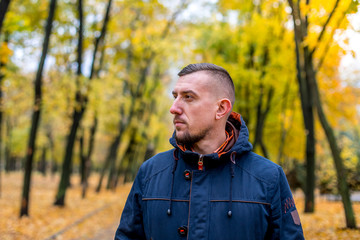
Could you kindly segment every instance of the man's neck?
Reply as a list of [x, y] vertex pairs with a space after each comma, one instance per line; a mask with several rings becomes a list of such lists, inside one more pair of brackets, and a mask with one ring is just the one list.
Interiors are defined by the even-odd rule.
[[221, 133], [217, 134], [212, 134], [210, 135], [198, 142], [193, 145], [193, 151], [196, 152], [200, 154], [209, 154], [213, 153], [225, 142], [227, 137], [224, 129]]

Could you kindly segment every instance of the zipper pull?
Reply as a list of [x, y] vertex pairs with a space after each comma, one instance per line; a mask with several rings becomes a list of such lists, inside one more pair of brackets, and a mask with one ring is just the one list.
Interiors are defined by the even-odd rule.
[[201, 154], [198, 161], [198, 170], [201, 170], [201, 172], [204, 168], [203, 163], [203, 155]]

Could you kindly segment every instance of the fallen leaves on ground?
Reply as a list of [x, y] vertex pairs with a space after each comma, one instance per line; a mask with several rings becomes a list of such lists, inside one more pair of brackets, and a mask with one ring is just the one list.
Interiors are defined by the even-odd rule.
[[[23, 176], [21, 173], [3, 174], [2, 193], [0, 200], [1, 211], [0, 226], [0, 232], [1, 240], [45, 239], [62, 230], [67, 230], [53, 239], [90, 239], [103, 229], [109, 228], [119, 221], [122, 209], [131, 186], [128, 184], [117, 188], [117, 191], [108, 191], [104, 189], [98, 194], [94, 190], [98, 180], [98, 175], [92, 175], [89, 182], [89, 187], [85, 200], [81, 196], [81, 188], [78, 177], [72, 177], [72, 187], [67, 191], [65, 207], [58, 207], [53, 205], [58, 185], [59, 176], [43, 176], [37, 173], [33, 173], [31, 189], [29, 212], [29, 217], [25, 217], [19, 218]], [[77, 224], [75, 222], [84, 217], [84, 220]], [[115, 235], [116, 227], [113, 231]]]
[[302, 224], [305, 237], [305, 239], [310, 240], [348, 240], [352, 239], [356, 240], [360, 239], [360, 203], [353, 203], [353, 208], [356, 216], [356, 220], [358, 229], [345, 229], [346, 225], [344, 211], [343, 207], [341, 202], [328, 201], [325, 197], [317, 196], [315, 203], [315, 213], [304, 213], [304, 198], [302, 193], [298, 192], [295, 195], [295, 199], [296, 205], [298, 209]]
[[[72, 177], [72, 187], [68, 190], [66, 198], [66, 207], [58, 207], [52, 205], [54, 201], [59, 179], [58, 176], [43, 176], [37, 173], [33, 173], [31, 194], [30, 199], [29, 217], [19, 218], [20, 201], [22, 186], [23, 175], [20, 173], [3, 174], [2, 191], [0, 201], [0, 232], [1, 240], [16, 240], [39, 239], [43, 240], [62, 230], [66, 230], [54, 239], [64, 240], [72, 239], [76, 240], [83, 239], [95, 239], [104, 229], [111, 232], [115, 233], [116, 226], [119, 221], [122, 209], [132, 184], [128, 184], [118, 187], [116, 191], [108, 191], [104, 189], [97, 195], [94, 190], [99, 176], [94, 174], [91, 177], [86, 199], [82, 199], [81, 194], [81, 188], [78, 176]], [[341, 202], [331, 202], [321, 197], [316, 197], [316, 213], [308, 214], [303, 213], [303, 195], [297, 191], [294, 198], [298, 208], [306, 239], [311, 240], [323, 240], [360, 239], [360, 230], [355, 230], [345, 229], [345, 221], [343, 208]], [[358, 226], [360, 222], [360, 203], [353, 203], [353, 206]], [[75, 222], [85, 219], [79, 223]]]

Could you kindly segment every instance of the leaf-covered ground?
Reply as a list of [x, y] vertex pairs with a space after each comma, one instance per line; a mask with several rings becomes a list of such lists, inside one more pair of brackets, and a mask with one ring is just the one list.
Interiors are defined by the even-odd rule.
[[[66, 194], [66, 207], [57, 207], [53, 206], [59, 178], [48, 176], [44, 177], [36, 173], [32, 176], [32, 189], [30, 201], [29, 217], [19, 218], [20, 199], [22, 187], [23, 175], [19, 173], [3, 174], [2, 193], [0, 200], [0, 240], [27, 239], [47, 239], [60, 231], [64, 232], [53, 239], [91, 239], [97, 236], [104, 229], [108, 229], [116, 225], [119, 221], [122, 208], [124, 204], [131, 185], [126, 185], [119, 188], [115, 192], [103, 190], [97, 195], [94, 190], [99, 176], [92, 176], [90, 180], [90, 187], [84, 200], [81, 196], [81, 188], [79, 185], [79, 178], [76, 177], [72, 179], [72, 186]], [[115, 233], [116, 228], [112, 231]]]
[[[10, 173], [2, 176], [2, 189], [0, 201], [0, 235], [1, 240], [25, 239], [39, 239], [44, 240], [60, 232], [54, 239], [112, 239], [127, 195], [131, 187], [129, 184], [120, 187], [114, 192], [104, 190], [99, 194], [94, 193], [94, 189], [98, 180], [98, 176], [92, 176], [87, 196], [84, 200], [81, 197], [81, 189], [78, 178], [72, 178], [72, 187], [68, 192], [66, 199], [66, 206], [62, 208], [52, 206], [57, 188], [58, 177], [44, 176], [34, 173], [32, 184], [32, 192], [30, 202], [30, 217], [19, 218], [19, 210], [23, 176], [19, 173]], [[303, 214], [303, 198], [301, 193], [295, 193], [295, 199], [300, 215], [303, 226], [306, 239], [317, 240], [360, 239], [360, 230], [344, 230], [345, 224], [343, 209], [340, 202], [330, 202], [323, 198], [319, 197], [316, 200], [316, 213], [312, 214]], [[353, 206], [356, 214], [358, 226], [360, 227], [360, 203], [354, 203]]]
[[323, 197], [319, 196], [316, 198], [315, 213], [311, 214], [303, 212], [304, 208], [304, 202], [303, 197], [301, 193], [297, 192], [295, 195], [295, 200], [300, 216], [305, 236], [305, 239], [314, 240], [348, 240], [352, 239], [356, 240], [360, 239], [360, 203], [353, 203], [354, 211], [356, 215], [356, 221], [358, 229], [355, 230], [345, 229], [345, 219], [343, 207], [341, 202], [328, 201]]

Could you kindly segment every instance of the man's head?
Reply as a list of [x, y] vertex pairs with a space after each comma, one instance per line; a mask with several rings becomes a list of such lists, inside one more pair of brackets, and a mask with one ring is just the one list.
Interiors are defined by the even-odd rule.
[[234, 85], [229, 73], [223, 68], [210, 63], [200, 63], [198, 64], [191, 64], [182, 69], [178, 74], [179, 78], [177, 83], [173, 91], [174, 101], [170, 111], [174, 116], [174, 124], [176, 132], [176, 139], [178, 143], [183, 144], [192, 145], [206, 139], [216, 138], [217, 134], [224, 134], [225, 126], [227, 118], [231, 112], [232, 106], [235, 100]]
[[232, 79], [229, 73], [223, 68], [214, 64], [208, 63], [198, 63], [196, 64], [190, 64], [183, 68], [178, 74], [179, 77], [184, 76], [195, 72], [204, 71], [211, 76], [211, 77], [216, 88], [217, 88], [215, 92], [219, 94], [219, 95], [226, 96], [231, 102], [232, 106], [233, 106], [235, 99], [235, 93], [234, 84]]

